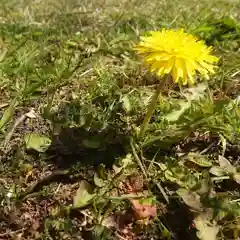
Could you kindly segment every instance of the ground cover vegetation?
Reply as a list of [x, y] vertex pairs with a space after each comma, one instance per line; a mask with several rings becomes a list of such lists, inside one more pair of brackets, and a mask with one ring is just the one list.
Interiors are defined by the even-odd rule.
[[[106, 0], [100, 1], [58, 0], [1, 0], [0, 19], [0, 200], [0, 239], [200, 239], [205, 240], [228, 239], [239, 239], [240, 233], [240, 91], [240, 60], [239, 56], [240, 36], [240, 4], [236, 1], [143, 0]], [[181, 29], [187, 34], [189, 50], [180, 51], [183, 57], [175, 62], [177, 69], [169, 68], [169, 56], [163, 55], [159, 45], [141, 45], [141, 36], [150, 37], [150, 31], [173, 31], [168, 35], [167, 47], [172, 47], [171, 54], [176, 54], [175, 48], [179, 42], [174, 40], [177, 34], [184, 40]], [[200, 49], [204, 46], [212, 46], [211, 57], [198, 58]], [[210, 65], [203, 64], [196, 67], [200, 73], [194, 74], [191, 61], [207, 61]], [[153, 47], [156, 55], [146, 57], [146, 53]], [[190, 36], [203, 40], [199, 47]], [[195, 53], [189, 61], [188, 52]], [[162, 59], [167, 62], [162, 70]]]

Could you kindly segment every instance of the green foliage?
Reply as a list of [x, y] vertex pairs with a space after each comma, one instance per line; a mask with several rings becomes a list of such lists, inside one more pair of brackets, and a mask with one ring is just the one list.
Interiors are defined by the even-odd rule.
[[[0, 140], [8, 145], [0, 149], [1, 161], [0, 167], [1, 173], [0, 185], [2, 206], [1, 213], [1, 227], [3, 235], [24, 229], [17, 238], [26, 236], [30, 239], [73, 239], [79, 237], [84, 231], [91, 232], [91, 239], [116, 239], [115, 233], [122, 233], [122, 229], [116, 229], [116, 220], [108, 219], [113, 216], [118, 218], [117, 212], [132, 210], [132, 199], [138, 199], [137, 204], [157, 204], [162, 213], [150, 223], [151, 229], [142, 231], [147, 240], [155, 236], [171, 239], [175, 235], [180, 238], [178, 229], [188, 232], [189, 225], [195, 224], [198, 239], [236, 239], [239, 235], [239, 187], [240, 179], [239, 168], [240, 118], [239, 45], [240, 41], [239, 4], [228, 1], [216, 1], [208, 3], [204, 1], [106, 1], [102, 4], [95, 0], [87, 1], [46, 0], [38, 1], [9, 1], [3, 0], [0, 12]], [[163, 89], [146, 133], [140, 141], [136, 137], [144, 117], [149, 100], [155, 90], [158, 80], [142, 68], [138, 58], [133, 51], [133, 47], [139, 39], [139, 35], [144, 35], [148, 30], [163, 28], [184, 28], [213, 46], [215, 52], [220, 58], [219, 68], [216, 75], [208, 81], [188, 89], [169, 86]], [[59, 184], [51, 183], [46, 191], [42, 189], [42, 176], [58, 167], [58, 160], [67, 163], [76, 158], [80, 162], [73, 164], [69, 171], [74, 177], [70, 176], [67, 183], [63, 181]], [[18, 192], [26, 190], [32, 183], [40, 191], [41, 197], [33, 195], [31, 199], [16, 203]], [[135, 174], [143, 178], [144, 185], [139, 192], [127, 192], [130, 177]], [[188, 217], [185, 218], [186, 226], [175, 226], [177, 210], [183, 206]], [[105, 159], [111, 157], [114, 163], [109, 169], [97, 162], [100, 155]], [[36, 113], [36, 118], [28, 118], [19, 123], [17, 120], [33, 107]], [[82, 162], [84, 156], [89, 164], [92, 157], [97, 168], [89, 170]], [[30, 229], [29, 226], [36, 226], [31, 221], [41, 214], [39, 230]], [[63, 150], [68, 145], [76, 147], [67, 158]], [[131, 219], [132, 232], [144, 229]], [[64, 130], [75, 136], [69, 140], [65, 135], [59, 140]], [[43, 212], [54, 205], [58, 211]], [[43, 226], [45, 230], [40, 237], [36, 234]], [[61, 144], [61, 151], [56, 151], [54, 144]], [[32, 150], [42, 153], [37, 155], [24, 150]], [[55, 164], [49, 164], [49, 160], [57, 158]], [[19, 222], [11, 222], [15, 215]], [[18, 223], [26, 221], [26, 226]], [[26, 220], [19, 217], [27, 215]], [[125, 238], [137, 237], [130, 235]], [[161, 230], [155, 234], [155, 229]], [[36, 184], [39, 179], [41, 184]], [[133, 147], [129, 143], [131, 139]]]
[[212, 95], [207, 94], [203, 94], [201, 98], [197, 100], [192, 100], [189, 102], [188, 98], [183, 95], [184, 99], [181, 100], [170, 97], [160, 103], [159, 109], [162, 113], [158, 118], [159, 120], [154, 122], [151, 127], [151, 132], [143, 142], [143, 146], [146, 147], [156, 144], [165, 148], [170, 147], [174, 144], [178, 144], [181, 140], [195, 132], [203, 133], [209, 131], [214, 136], [223, 136], [232, 143], [239, 144], [239, 122], [236, 121], [239, 116], [239, 107], [231, 100], [220, 100], [212, 101]]
[[78, 189], [75, 197], [74, 198], [73, 205], [75, 208], [79, 208], [83, 207], [89, 203], [94, 197], [95, 196], [94, 194], [90, 194], [90, 185], [87, 183], [83, 181], [79, 183], [81, 184], [80, 185]]
[[51, 139], [45, 136], [37, 134], [38, 133], [33, 133], [25, 136], [24, 139], [26, 145], [26, 149], [34, 150], [38, 152], [45, 152], [47, 150], [51, 143]]

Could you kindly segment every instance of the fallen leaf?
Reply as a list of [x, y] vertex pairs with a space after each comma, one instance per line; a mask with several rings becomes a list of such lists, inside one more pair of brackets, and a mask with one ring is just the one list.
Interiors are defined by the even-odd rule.
[[39, 219], [35, 219], [31, 227], [33, 231], [34, 230], [35, 231], [39, 229], [41, 225], [40, 226], [40, 222]]
[[144, 181], [143, 180], [143, 176], [139, 173], [137, 174], [135, 174], [128, 177], [126, 184], [127, 188], [127, 192], [130, 193], [142, 192], [143, 190]]
[[190, 191], [186, 189], [181, 188], [177, 190], [177, 194], [182, 198], [185, 204], [189, 206], [192, 210], [198, 211], [200, 212], [203, 208], [202, 204], [200, 200], [200, 196], [197, 193], [193, 192]]
[[115, 227], [116, 229], [118, 226], [116, 220], [114, 217], [115, 216], [109, 216], [104, 219], [103, 220], [101, 224], [106, 227], [109, 228]]
[[210, 173], [218, 177], [220, 177], [226, 175], [226, 171], [223, 171], [225, 170], [221, 168], [216, 166], [213, 166], [209, 171]]
[[149, 220], [148, 219], [156, 217], [157, 213], [157, 208], [155, 204], [152, 201], [148, 202], [141, 202], [141, 199], [130, 199], [131, 204], [132, 202], [132, 207], [136, 220], [141, 220], [145, 219]]
[[229, 173], [234, 173], [236, 170], [234, 166], [224, 157], [223, 156], [219, 156], [219, 164], [221, 168]]
[[45, 152], [47, 150], [51, 143], [51, 139], [50, 139], [46, 136], [35, 133], [30, 133], [25, 136], [24, 139], [26, 146], [27, 149], [32, 149], [38, 152]]
[[36, 114], [34, 110], [35, 109], [31, 109], [27, 114], [26, 112], [26, 116], [29, 118], [36, 118]]
[[197, 235], [199, 239], [204, 240], [217, 240], [217, 235], [219, 231], [219, 227], [210, 223], [210, 222], [207, 218], [203, 218], [201, 215], [194, 219], [194, 221], [195, 225], [197, 230], [198, 230]]

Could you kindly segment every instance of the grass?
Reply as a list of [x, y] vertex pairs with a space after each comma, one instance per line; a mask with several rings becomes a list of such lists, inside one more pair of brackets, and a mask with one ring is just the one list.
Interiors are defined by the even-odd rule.
[[[239, 178], [240, 128], [239, 94], [240, 90], [239, 69], [240, 64], [239, 55], [240, 34], [239, 1], [147, 1], [99, 1], [57, 0], [23, 1], [2, 1], [0, 31], [0, 153], [0, 197], [1, 203], [0, 212], [0, 239], [201, 239], [238, 239], [240, 232]], [[138, 141], [136, 136], [144, 117], [149, 99], [157, 86], [157, 79], [146, 71], [133, 50], [133, 45], [139, 41], [139, 36], [150, 30], [162, 28], [181, 28], [201, 38], [214, 47], [215, 54], [221, 58], [218, 71], [207, 83], [203, 82], [190, 89], [169, 85], [165, 86], [146, 134]]]

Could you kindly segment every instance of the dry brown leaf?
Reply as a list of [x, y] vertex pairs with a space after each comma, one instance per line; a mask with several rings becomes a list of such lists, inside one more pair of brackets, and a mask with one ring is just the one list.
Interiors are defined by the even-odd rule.
[[130, 201], [132, 204], [132, 208], [134, 212], [134, 217], [135, 215], [136, 220], [148, 219], [156, 217], [157, 213], [157, 209], [156, 205], [145, 203], [139, 203], [139, 200], [133, 199], [130, 200]]

